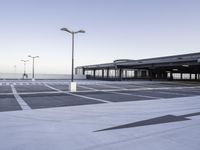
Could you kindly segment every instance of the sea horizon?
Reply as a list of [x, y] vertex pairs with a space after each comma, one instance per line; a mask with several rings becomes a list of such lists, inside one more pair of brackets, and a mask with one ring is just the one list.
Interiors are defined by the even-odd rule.
[[[35, 74], [35, 79], [69, 79], [71, 78], [71, 74]], [[20, 73], [0, 73], [0, 79], [22, 79], [22, 75], [24, 74]], [[81, 75], [75, 75], [75, 78], [80, 79], [85, 79], [85, 76]], [[32, 74], [30, 73], [28, 73], [28, 78], [26, 79], [30, 79], [32, 78]]]

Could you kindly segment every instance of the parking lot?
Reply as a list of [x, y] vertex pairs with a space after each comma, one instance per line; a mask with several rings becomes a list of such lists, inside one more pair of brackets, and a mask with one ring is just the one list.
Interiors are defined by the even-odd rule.
[[94, 105], [99, 104], [112, 103], [142, 101], [158, 100], [167, 101], [172, 98], [181, 97], [191, 97], [200, 95], [200, 82], [186, 82], [146, 81], [122, 81], [124, 82], [110, 81], [77, 81], [78, 85], [76, 93], [70, 93], [68, 90], [69, 81], [54, 81], [56, 80], [48, 81], [37, 81], [33, 82], [29, 81], [0, 81], [0, 111], [17, 111], [31, 109], [51, 108], [56, 107], [65, 107], [83, 105]]
[[173, 149], [178, 150], [197, 150], [200, 146], [199, 142], [200, 136], [200, 82], [187, 82], [175, 81], [171, 82], [163, 81], [99, 81], [77, 80], [78, 91], [74, 93], [69, 92], [68, 87], [70, 81], [62, 80], [38, 80], [34, 82], [13, 80], [14, 81], [0, 81], [0, 118], [1, 122], [0, 127], [0, 149], [7, 150], [15, 149], [26, 150], [45, 150], [43, 149], [53, 150], [57, 149], [62, 150], [68, 149], [73, 150], [108, 150], [112, 149], [119, 150], [123, 149], [130, 150], [134, 149], [141, 150], [158, 149], [169, 150]]

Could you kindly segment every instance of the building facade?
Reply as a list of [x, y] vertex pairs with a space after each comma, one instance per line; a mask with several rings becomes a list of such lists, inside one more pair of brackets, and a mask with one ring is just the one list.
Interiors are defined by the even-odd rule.
[[128, 60], [126, 59], [116, 60], [112, 63], [99, 64], [93, 65], [80, 66], [76, 67], [76, 74], [79, 74], [86, 75], [87, 79], [113, 80], [123, 80], [144, 79], [153, 80], [157, 79], [162, 80], [199, 80], [200, 82], [200, 53], [190, 53], [192, 54], [187, 54], [171, 56], [154, 58], [135, 60]]

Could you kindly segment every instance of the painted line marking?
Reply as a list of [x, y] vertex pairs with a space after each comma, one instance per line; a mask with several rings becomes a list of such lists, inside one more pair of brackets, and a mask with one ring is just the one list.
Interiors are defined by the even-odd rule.
[[66, 92], [66, 93], [74, 96], [83, 98], [88, 99], [94, 100], [106, 103], [111, 103], [113, 102], [109, 101], [97, 98], [90, 97], [81, 95], [68, 92]]
[[11, 85], [11, 88], [14, 96], [22, 109], [23, 110], [30, 110], [31, 109], [28, 105], [20, 96], [17, 92], [14, 86], [15, 85]]
[[67, 91], [63, 91], [59, 89], [53, 87], [46, 84], [44, 85], [48, 87], [51, 89], [55, 90], [59, 92], [68, 94], [74, 96], [83, 98], [88, 99], [94, 100], [106, 103], [112, 103], [112, 102], [105, 100], [97, 98], [90, 97], [77, 94], [72, 93]]
[[61, 90], [53, 87], [45, 83], [44, 85], [49, 88], [53, 90], [57, 91], [61, 93], [65, 92]]

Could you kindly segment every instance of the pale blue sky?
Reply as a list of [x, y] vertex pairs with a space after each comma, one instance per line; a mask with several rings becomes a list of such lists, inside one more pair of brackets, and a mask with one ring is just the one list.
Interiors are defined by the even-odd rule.
[[[111, 62], [115, 59], [125, 58], [134, 59], [145, 58], [195, 52], [199, 52], [200, 48], [200, 0], [0, 0], [0, 53], [0, 72], [14, 72], [14, 65], [16, 65], [18, 74], [23, 71], [23, 63], [19, 60], [24, 58], [28, 59], [27, 55], [38, 55], [41, 57], [36, 62], [36, 73], [70, 73], [71, 69], [71, 39], [70, 35], [59, 30], [64, 27], [74, 30], [84, 29], [87, 33], [76, 35], [75, 40], [75, 66], [82, 65]], [[28, 72], [31, 72], [31, 62], [28, 63]]]

